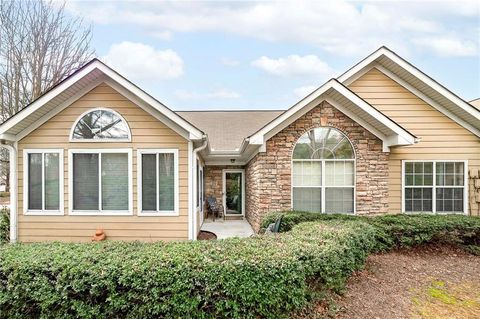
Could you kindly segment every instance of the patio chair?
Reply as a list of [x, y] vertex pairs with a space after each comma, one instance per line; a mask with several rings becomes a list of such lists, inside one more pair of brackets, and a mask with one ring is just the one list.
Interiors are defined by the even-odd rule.
[[222, 205], [218, 204], [216, 198], [212, 196], [209, 196], [207, 199], [207, 213], [208, 215], [212, 214], [212, 220], [215, 221], [215, 217], [221, 218], [224, 214], [223, 213], [223, 209]]
[[274, 223], [269, 224], [266, 230], [266, 234], [273, 233], [277, 233], [281, 230], [280, 229], [283, 217], [283, 215], [279, 216]]

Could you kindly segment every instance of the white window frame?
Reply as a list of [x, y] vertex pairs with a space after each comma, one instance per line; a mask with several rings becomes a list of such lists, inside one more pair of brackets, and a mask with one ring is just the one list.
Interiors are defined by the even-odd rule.
[[[79, 143], [114, 143], [131, 142], [131, 130], [127, 122], [124, 117], [117, 112], [109, 108], [101, 107], [96, 107], [98, 108], [93, 108], [81, 114], [75, 121], [70, 131], [69, 140], [70, 142]], [[128, 138], [126, 139], [74, 139], [73, 136], [75, 128], [80, 120], [86, 115], [95, 111], [104, 111], [113, 113], [121, 119], [125, 124], [127, 128]]]
[[[321, 188], [321, 213], [326, 214], [325, 210], [326, 200], [326, 188], [353, 188], [353, 213], [338, 213], [343, 214], [356, 215], [356, 155], [353, 146], [348, 138], [347, 139], [352, 147], [355, 158], [353, 159], [295, 159], [294, 160], [292, 156], [291, 167], [291, 208], [294, 209], [293, 204], [293, 188]], [[293, 183], [294, 174], [293, 173], [293, 163], [296, 162], [313, 162], [311, 161], [321, 162], [321, 186], [294, 186]], [[353, 185], [345, 186], [327, 186], [325, 182], [326, 172], [326, 162], [353, 162]]]
[[[156, 217], [179, 216], [179, 149], [137, 149], [137, 198], [138, 208], [137, 215], [144, 217]], [[157, 186], [156, 192], [156, 196], [158, 197], [159, 185], [158, 154], [169, 153], [174, 154], [174, 209], [173, 211], [158, 210], [159, 201], [157, 197], [157, 210], [155, 211], [143, 211], [142, 204], [142, 155], [147, 154], [156, 155]]]
[[[133, 215], [133, 199], [132, 192], [133, 188], [132, 183], [132, 148], [119, 148], [117, 149], [70, 149], [68, 153], [69, 188], [69, 215], [88, 216], [124, 216]], [[128, 210], [105, 210], [101, 209], [102, 203], [102, 196], [101, 191], [102, 187], [101, 180], [101, 153], [105, 154], [118, 153], [123, 153], [128, 154]], [[99, 154], [99, 210], [73, 210], [73, 154]]]
[[[39, 215], [43, 216], [56, 215], [64, 215], [64, 149], [23, 149], [23, 210], [24, 215]], [[44, 191], [45, 179], [44, 154], [47, 153], [55, 153], [59, 154], [59, 210], [45, 210], [45, 200]], [[28, 186], [29, 179], [28, 175], [29, 167], [28, 155], [30, 154], [42, 154], [42, 210], [34, 210], [28, 209]]]
[[[452, 214], [461, 214], [468, 215], [468, 204], [469, 200], [468, 195], [468, 160], [402, 160], [401, 181], [402, 185], [401, 194], [401, 207], [402, 213], [409, 214], [437, 214], [441, 215]], [[439, 162], [459, 162], [464, 163], [464, 186], [456, 186], [440, 185], [436, 185], [436, 164]], [[436, 188], [464, 188], [463, 197], [463, 212], [436, 212]], [[405, 187], [412, 188], [432, 188], [432, 212], [407, 212], [405, 209]], [[432, 175], [433, 173], [433, 181], [432, 185], [418, 186], [405, 186], [405, 163], [422, 163], [431, 162], [433, 166]]]

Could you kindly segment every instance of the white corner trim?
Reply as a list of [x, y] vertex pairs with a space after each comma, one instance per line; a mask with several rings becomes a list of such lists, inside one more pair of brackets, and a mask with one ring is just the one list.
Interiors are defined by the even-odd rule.
[[188, 240], [196, 240], [195, 231], [195, 227], [194, 223], [193, 218], [195, 212], [193, 207], [195, 203], [194, 204], [193, 197], [193, 159], [193, 141], [188, 141], [188, 196]]
[[18, 226], [17, 219], [18, 221], [17, 209], [18, 205], [17, 201], [18, 195], [18, 189], [17, 185], [18, 181], [17, 176], [18, 176], [17, 163], [17, 142], [15, 142], [13, 146], [4, 144], [0, 144], [0, 148], [6, 149], [9, 153], [9, 166], [10, 174], [9, 178], [10, 192], [10, 231], [9, 235], [11, 244], [17, 242]]
[[[24, 149], [23, 152], [23, 212], [24, 215], [54, 216], [57, 215], [64, 215], [64, 149], [40, 149]], [[44, 187], [45, 177], [44, 154], [47, 153], [55, 153], [59, 155], [59, 210], [47, 210], [44, 208], [45, 204]], [[29, 167], [28, 154], [42, 154], [42, 210], [32, 210], [28, 209], [28, 201], [29, 177], [28, 173]]]
[[[172, 148], [164, 149], [138, 149], [137, 152], [137, 216], [142, 217], [164, 217], [179, 216], [179, 150]], [[157, 199], [157, 207], [156, 211], [143, 211], [142, 194], [142, 155], [147, 154], [156, 155], [157, 178], [156, 179], [157, 183], [156, 190], [156, 198], [158, 198], [159, 185], [159, 181], [158, 162], [159, 158], [158, 155], [163, 153], [170, 153], [174, 155], [174, 211], [161, 211], [158, 206], [159, 204]]]
[[[132, 148], [121, 148], [109, 149], [111, 148], [99, 149], [93, 148], [91, 149], [68, 149], [68, 195], [69, 197], [68, 214], [74, 216], [129, 216], [133, 215], [133, 196], [132, 155]], [[128, 210], [120, 211], [101, 210], [101, 182], [99, 179], [99, 210], [73, 210], [73, 154], [89, 154], [122, 153], [128, 154], [127, 158], [128, 166]], [[99, 175], [101, 175], [101, 169], [99, 168]], [[99, 158], [99, 166], [101, 165], [101, 162]]]
[[[123, 116], [116, 111], [112, 109], [104, 107], [93, 107], [86, 111], [79, 116], [75, 121], [70, 130], [69, 137], [69, 142], [82, 143], [92, 143], [90, 142], [99, 143], [112, 143], [131, 142], [131, 136], [132, 136], [130, 127], [128, 123]], [[73, 136], [76, 127], [80, 120], [85, 116], [90, 113], [95, 111], [101, 111], [110, 112], [114, 114], [121, 119], [121, 120], [126, 126], [128, 135], [127, 139], [98, 139], [100, 140], [92, 139], [74, 139]]]

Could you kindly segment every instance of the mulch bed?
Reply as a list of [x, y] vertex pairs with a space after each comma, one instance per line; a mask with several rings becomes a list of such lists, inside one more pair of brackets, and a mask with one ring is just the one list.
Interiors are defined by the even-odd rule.
[[197, 240], [216, 240], [217, 238], [217, 237], [214, 233], [207, 231], [200, 231], [200, 232], [197, 237]]
[[412, 312], [412, 300], [420, 290], [424, 290], [434, 281], [442, 281], [452, 284], [467, 282], [480, 283], [480, 256], [475, 256], [457, 248], [446, 246], [427, 246], [427, 247], [399, 250], [388, 253], [373, 255], [368, 258], [366, 269], [353, 275], [348, 282], [346, 293], [336, 302], [341, 310], [336, 318], [411, 318], [416, 315]]
[[467, 309], [469, 314], [451, 314], [444, 316], [435, 312], [438, 308], [433, 307], [434, 315], [425, 316], [417, 311], [415, 301], [420, 294], [424, 298], [428, 298], [428, 290], [432, 283], [441, 282], [449, 286], [463, 285], [467, 283], [474, 290], [469, 292], [470, 297], [480, 302], [480, 256], [475, 256], [455, 247], [431, 245], [417, 248], [405, 249], [369, 256], [364, 270], [353, 274], [348, 281], [345, 293], [341, 296], [330, 296], [330, 300], [317, 303], [300, 318], [316, 318], [359, 319], [370, 318], [374, 319], [393, 318], [397, 319], [408, 318], [463, 318], [480, 318], [479, 307]]

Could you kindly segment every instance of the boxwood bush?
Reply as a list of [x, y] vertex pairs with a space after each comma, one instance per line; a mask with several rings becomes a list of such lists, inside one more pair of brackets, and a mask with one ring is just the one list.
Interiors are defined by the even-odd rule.
[[306, 222], [319, 221], [356, 221], [369, 224], [375, 228], [376, 246], [376, 250], [386, 250], [398, 247], [406, 247], [434, 242], [459, 244], [463, 246], [480, 246], [480, 217], [476, 217], [461, 215], [451, 215], [405, 214], [374, 216], [370, 217], [364, 216], [343, 215], [337, 214], [324, 214], [305, 212], [288, 211], [284, 212], [277, 212], [268, 214], [264, 219], [261, 226], [265, 228], [271, 223], [281, 216], [283, 216], [280, 228], [281, 232], [289, 231], [295, 225]]
[[275, 318], [288, 316], [289, 312], [305, 305], [313, 295], [312, 281], [327, 288], [341, 288], [350, 273], [364, 265], [365, 259], [375, 244], [374, 227], [365, 223], [331, 221], [323, 223], [305, 223], [296, 226], [289, 232], [279, 235], [217, 241], [162, 243], [132, 243], [112, 242], [81, 244], [56, 243], [3, 245], [0, 249], [0, 309], [2, 318], [233, 318]]

